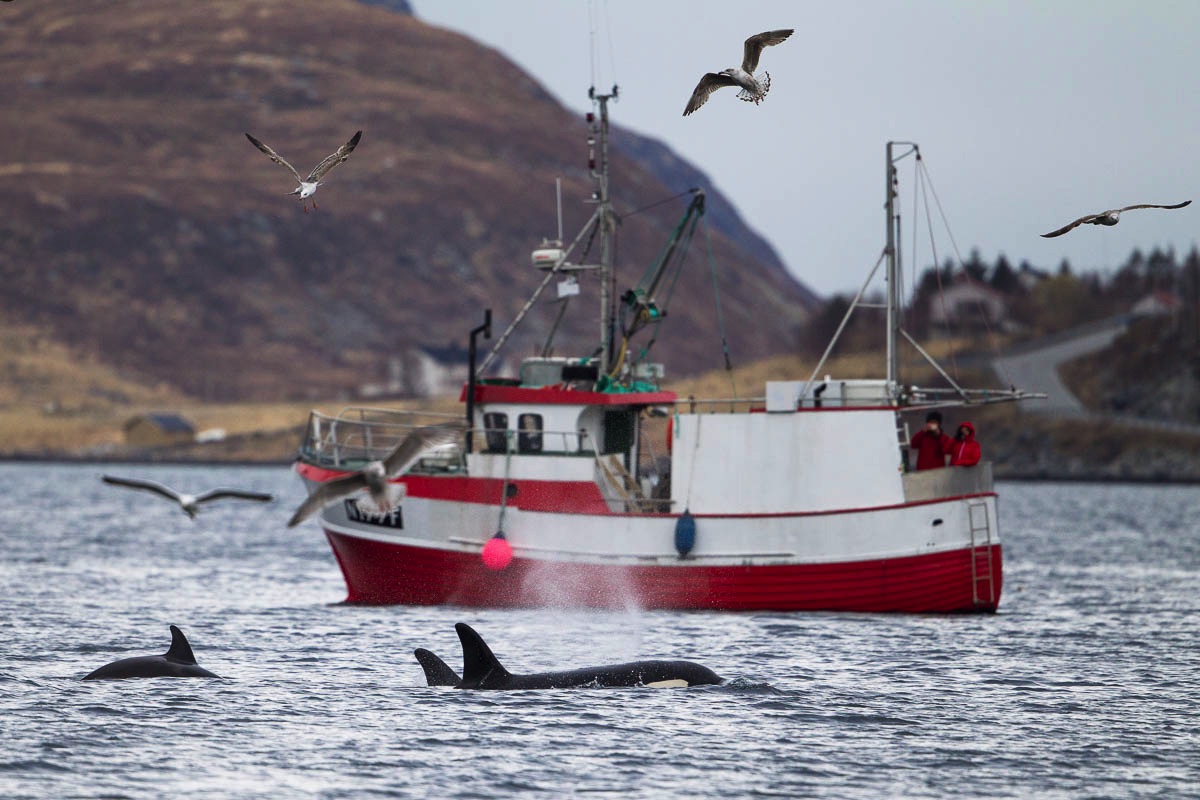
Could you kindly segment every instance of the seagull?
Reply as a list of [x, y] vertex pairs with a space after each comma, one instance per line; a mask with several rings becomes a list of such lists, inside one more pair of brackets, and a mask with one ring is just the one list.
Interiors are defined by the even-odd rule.
[[200, 504], [226, 498], [240, 499], [261, 502], [271, 502], [275, 498], [270, 494], [223, 488], [215, 489], [196, 495], [182, 493], [155, 481], [118, 477], [105, 474], [101, 479], [108, 484], [152, 492], [179, 504], [183, 512], [191, 519], [195, 518]]
[[[302, 204], [314, 194], [319, 185], [323, 185], [321, 179], [336, 166], [346, 161], [359, 142], [362, 134], [360, 129], [349, 141], [319, 163], [306, 178], [302, 178], [297, 170], [272, 149], [248, 133], [245, 134], [248, 140], [274, 162], [283, 165], [294, 175], [300, 185], [289, 195], [298, 195]], [[313, 209], [318, 208], [314, 198]], [[307, 214], [306, 203], [304, 209]]]
[[413, 430], [382, 460], [372, 461], [360, 470], [322, 484], [302, 503], [288, 523], [288, 527], [294, 527], [331, 502], [366, 489], [370, 497], [358, 500], [359, 506], [376, 513], [389, 513], [403, 499], [406, 487], [402, 484], [390, 484], [389, 479], [405, 472], [429, 451], [458, 441], [466, 430], [466, 423], [459, 422], [424, 427]]
[[1115, 226], [1119, 221], [1120, 214], [1128, 210], [1148, 208], [1173, 209], [1183, 208], [1192, 202], [1188, 200], [1181, 203], [1173, 205], [1139, 204], [1088, 215], [1082, 217], [1055, 231], [1040, 235], [1044, 238], [1051, 238], [1063, 235], [1081, 224], [1088, 224], [1108, 226]]
[[764, 71], [761, 77], [754, 76], [763, 48], [782, 43], [793, 33], [795, 29], [781, 29], [757, 34], [746, 39], [744, 45], [744, 56], [741, 68], [729, 68], [717, 73], [706, 73], [700, 80], [692, 94], [682, 115], [688, 116], [702, 106], [713, 92], [725, 86], [739, 86], [742, 90], [738, 95], [739, 99], [758, 105], [765, 97], [770, 87], [770, 75]]

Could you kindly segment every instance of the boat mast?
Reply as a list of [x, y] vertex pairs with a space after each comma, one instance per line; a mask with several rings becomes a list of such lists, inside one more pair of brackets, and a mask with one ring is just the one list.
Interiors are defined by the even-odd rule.
[[886, 376], [889, 393], [893, 394], [897, 379], [898, 363], [896, 352], [896, 339], [898, 335], [897, 315], [895, 311], [896, 278], [896, 244], [894, 212], [894, 199], [897, 193], [896, 182], [896, 171], [893, 159], [893, 142], [888, 140], [886, 148], [886, 200], [885, 204], [886, 218], [886, 312], [887, 318], [886, 351], [887, 367]]
[[[899, 285], [900, 263], [899, 241], [900, 219], [895, 210], [895, 199], [898, 195], [898, 183], [896, 163], [909, 155], [916, 153], [919, 160], [919, 148], [915, 143], [888, 141], [886, 147], [886, 192], [885, 211], [887, 220], [886, 237], [886, 305], [887, 327], [886, 346], [887, 390], [894, 401], [900, 397], [898, 346], [901, 335], [901, 301]], [[897, 156], [893, 155], [895, 146], [902, 146], [910, 148]]]
[[598, 205], [597, 214], [600, 244], [600, 278], [601, 282], [600, 301], [601, 351], [599, 365], [602, 376], [610, 371], [613, 345], [615, 321], [615, 310], [612, 300], [613, 267], [612, 263], [612, 237], [615, 223], [609, 191], [608, 135], [608, 100], [618, 98], [618, 87], [614, 84], [610, 94], [597, 94], [594, 87], [589, 89], [589, 97], [599, 105], [599, 121], [589, 114], [589, 121], [593, 128], [588, 142], [594, 147], [599, 144], [598, 158], [594, 149], [589, 160], [589, 167], [596, 186], [594, 198]]

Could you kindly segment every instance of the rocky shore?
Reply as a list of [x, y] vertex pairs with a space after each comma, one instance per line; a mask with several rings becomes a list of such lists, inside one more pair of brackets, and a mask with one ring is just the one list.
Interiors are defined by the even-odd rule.
[[[992, 461], [996, 480], [1112, 482], [1200, 483], [1200, 436], [1193, 433], [1149, 428], [1105, 420], [1050, 420], [1030, 415], [981, 414], [970, 415], [978, 426], [985, 459]], [[0, 453], [2, 461], [54, 461], [92, 463], [163, 463], [265, 465], [287, 466], [294, 459], [301, 434], [300, 429], [235, 435], [221, 442], [152, 448], [109, 447], [77, 452], [42, 450]]]
[[986, 459], [993, 460], [996, 479], [1200, 483], [1200, 435], [1190, 431], [1142, 425], [1135, 422], [1099, 418], [1095, 419], [1052, 420], [1026, 416], [989, 425], [984, 415], [980, 433]]

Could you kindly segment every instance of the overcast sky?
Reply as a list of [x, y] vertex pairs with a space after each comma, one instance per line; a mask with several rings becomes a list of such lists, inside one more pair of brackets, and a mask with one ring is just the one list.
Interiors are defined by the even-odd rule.
[[[425, 21], [459, 31], [508, 55], [572, 109], [588, 110], [587, 87], [620, 85], [620, 100], [610, 108], [617, 122], [662, 140], [706, 172], [749, 222], [774, 245], [792, 273], [820, 294], [856, 289], [883, 246], [883, 148], [888, 139], [916, 140], [964, 257], [975, 246], [989, 262], [1002, 252], [1011, 260], [1054, 269], [1065, 256], [1076, 269], [1115, 268], [1134, 248], [1173, 247], [1182, 255], [1200, 241], [1200, 202], [1178, 211], [1130, 211], [1116, 228], [1081, 227], [1056, 240], [1038, 237], [1084, 214], [1136, 203], [1200, 201], [1200, 5], [1197, 0], [984, 2], [973, 0], [802, 2], [779, 0], [413, 0], [417, 15]], [[732, 88], [719, 91], [694, 115], [682, 118], [682, 109], [701, 74], [740, 64], [743, 40], [753, 33], [788, 26], [797, 29], [789, 41], [765, 51], [759, 68], [772, 73], [772, 90], [760, 107], [738, 101]], [[912, 205], [911, 168], [903, 168], [902, 202]], [[939, 258], [949, 241], [941, 236]]]

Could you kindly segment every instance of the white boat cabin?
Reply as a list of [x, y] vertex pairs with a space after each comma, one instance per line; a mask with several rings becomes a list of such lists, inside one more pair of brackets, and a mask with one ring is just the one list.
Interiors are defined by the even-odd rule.
[[[613, 512], [677, 513], [686, 508], [697, 514], [791, 514], [891, 506], [933, 497], [991, 491], [990, 466], [971, 471], [941, 470], [938, 475], [906, 472], [906, 435], [883, 380], [825, 380], [810, 386], [801, 381], [767, 382], [765, 406], [745, 412], [695, 412], [669, 392], [594, 392], [595, 368], [569, 359], [531, 359], [523, 365], [520, 381], [493, 381], [477, 385], [473, 416], [481, 448], [467, 455], [467, 472], [471, 477], [568, 482], [596, 482]], [[662, 409], [671, 415], [666, 469], [639, 469], [642, 429], [640, 416], [649, 409]]]
[[613, 495], [613, 510], [625, 510], [626, 505], [644, 496], [644, 487], [635, 479], [640, 449], [640, 416], [647, 408], [673, 405], [676, 394], [654, 390], [643, 392], [594, 392], [597, 373], [595, 365], [578, 359], [542, 358], [524, 361], [519, 381], [489, 381], [476, 385], [472, 419], [481, 447], [467, 454], [467, 473], [473, 477], [557, 481], [597, 481], [605, 495]]

